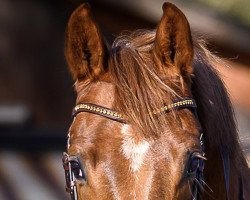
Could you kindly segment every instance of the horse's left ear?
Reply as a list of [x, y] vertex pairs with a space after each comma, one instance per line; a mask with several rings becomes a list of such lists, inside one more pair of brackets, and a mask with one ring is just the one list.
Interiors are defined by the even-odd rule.
[[163, 3], [163, 15], [160, 22], [156, 32], [155, 44], [155, 48], [154, 50], [158, 59], [161, 61], [161, 66], [166, 67], [170, 69], [172, 73], [179, 74], [185, 76], [187, 76], [191, 74], [193, 70], [192, 67], [193, 54], [193, 49], [191, 33], [190, 29], [189, 24], [185, 16], [177, 7], [170, 3]]
[[89, 4], [85, 3], [80, 6], [74, 11], [69, 20], [66, 33], [65, 50], [65, 54], [68, 65], [71, 72], [74, 80], [92, 80], [100, 75], [105, 69], [106, 65], [105, 61], [107, 53], [107, 48], [105, 44], [97, 24], [95, 22], [91, 14]]

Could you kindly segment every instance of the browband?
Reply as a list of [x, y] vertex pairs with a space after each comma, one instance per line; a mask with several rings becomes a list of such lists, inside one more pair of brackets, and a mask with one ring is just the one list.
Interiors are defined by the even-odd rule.
[[[72, 116], [74, 117], [79, 113], [83, 112], [87, 112], [99, 115], [122, 123], [126, 123], [127, 122], [126, 117], [127, 119], [126, 115], [120, 113], [111, 109], [105, 107], [90, 103], [81, 103], [77, 105], [76, 105], [74, 109], [73, 108]], [[154, 110], [153, 113], [154, 114], [165, 113], [174, 110], [186, 108], [195, 108], [197, 107], [195, 102], [194, 99], [187, 97], [184, 98], [175, 100], [174, 99], [173, 103], [166, 105], [159, 109]]]

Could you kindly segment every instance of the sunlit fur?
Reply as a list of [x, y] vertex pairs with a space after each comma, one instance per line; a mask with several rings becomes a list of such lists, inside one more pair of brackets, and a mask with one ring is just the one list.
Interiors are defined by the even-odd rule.
[[[76, 103], [85, 102], [93, 103], [113, 109], [128, 115], [128, 124], [121, 123], [90, 113], [79, 113], [70, 127], [70, 146], [67, 152], [71, 155], [79, 155], [86, 169], [87, 182], [78, 182], [77, 186], [79, 199], [103, 200], [112, 199], [124, 200], [169, 199], [192, 199], [191, 188], [195, 180], [186, 176], [188, 158], [191, 152], [200, 150], [199, 135], [199, 127], [204, 128], [206, 161], [204, 170], [205, 180], [204, 190], [201, 194], [203, 199], [225, 199], [226, 194], [222, 163], [220, 155], [220, 151], [228, 151], [230, 156], [230, 199], [237, 199], [239, 194], [239, 181], [242, 177], [243, 191], [246, 199], [248, 199], [250, 190], [249, 182], [250, 178], [249, 171], [238, 142], [237, 133], [230, 102], [226, 91], [213, 66], [220, 61], [207, 50], [202, 40], [191, 36], [188, 23], [183, 13], [171, 3], [165, 3], [163, 7], [164, 14], [156, 30], [148, 31], [138, 31], [118, 37], [114, 42], [109, 52], [105, 46], [98, 27], [91, 16], [89, 6], [85, 4], [79, 7], [72, 15], [68, 24], [66, 40], [66, 57], [75, 82], [77, 97]], [[187, 109], [180, 110], [158, 115], [151, 114], [153, 110], [171, 102], [175, 99], [187, 96], [192, 97], [197, 101], [200, 124], [192, 112]]]

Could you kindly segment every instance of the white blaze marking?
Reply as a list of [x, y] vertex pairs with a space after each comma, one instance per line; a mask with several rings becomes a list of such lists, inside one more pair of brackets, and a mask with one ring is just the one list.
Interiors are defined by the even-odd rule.
[[144, 159], [149, 148], [149, 142], [145, 141], [147, 140], [136, 141], [129, 129], [130, 129], [130, 126], [126, 124], [122, 126], [121, 134], [122, 133], [124, 137], [123, 138], [122, 151], [125, 157], [130, 160], [131, 164], [131, 166], [130, 166], [133, 172], [135, 172], [139, 170], [142, 165], [144, 161]]
[[111, 191], [113, 195], [115, 200], [121, 200], [119, 193], [119, 191], [117, 187], [117, 181], [113, 171], [110, 165], [111, 164], [105, 164], [103, 168], [106, 175], [111, 185]]

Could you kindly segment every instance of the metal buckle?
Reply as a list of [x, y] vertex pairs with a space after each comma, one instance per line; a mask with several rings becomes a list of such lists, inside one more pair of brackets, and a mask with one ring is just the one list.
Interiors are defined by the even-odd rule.
[[63, 167], [65, 172], [66, 188], [66, 192], [70, 193], [71, 199], [74, 200], [78, 200], [77, 189], [76, 183], [76, 179], [73, 172], [72, 173], [71, 162], [76, 160], [75, 156], [70, 156], [65, 152], [64, 151], [62, 160], [63, 164]]

